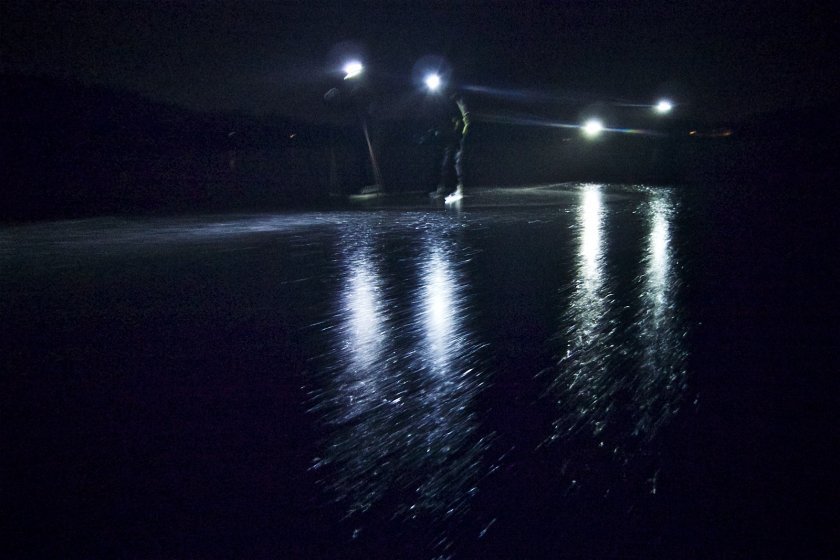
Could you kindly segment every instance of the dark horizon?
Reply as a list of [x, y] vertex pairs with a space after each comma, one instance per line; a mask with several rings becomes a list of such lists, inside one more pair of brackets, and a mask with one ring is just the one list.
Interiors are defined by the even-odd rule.
[[[1, 117], [6, 131], [7, 182], [2, 194], [0, 221], [36, 220], [118, 214], [258, 210], [268, 211], [317, 205], [328, 206], [372, 183], [366, 155], [360, 151], [360, 132], [351, 112], [336, 111], [337, 121], [314, 124], [288, 117], [264, 117], [227, 113], [206, 113], [152, 100], [140, 94], [58, 78], [0, 75], [5, 94]], [[627, 129], [613, 131], [592, 143], [575, 128], [552, 126], [563, 118], [549, 119], [553, 105], [523, 105], [512, 100], [507, 106], [472, 105], [476, 115], [472, 133], [471, 188], [590, 181], [696, 185], [713, 178], [733, 183], [765, 177], [774, 191], [789, 189], [779, 177], [823, 176], [830, 168], [833, 127], [825, 117], [831, 106], [756, 115], [734, 124], [706, 124], [677, 117], [661, 119], [628, 111], [619, 114]], [[438, 147], [420, 142], [429, 124], [417, 114], [373, 119], [372, 128], [386, 193], [397, 194], [430, 190], [436, 182]], [[577, 118], [573, 109], [564, 116], [569, 123]], [[519, 123], [516, 116], [524, 107], [526, 117]]]

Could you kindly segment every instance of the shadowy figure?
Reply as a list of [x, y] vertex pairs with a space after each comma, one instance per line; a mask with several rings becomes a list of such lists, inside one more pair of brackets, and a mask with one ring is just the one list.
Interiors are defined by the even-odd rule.
[[436, 190], [429, 194], [435, 199], [446, 195], [447, 185], [451, 184], [453, 176], [456, 184], [455, 189], [449, 196], [463, 196], [465, 182], [464, 172], [466, 157], [466, 150], [470, 121], [470, 113], [462, 93], [454, 92], [447, 96], [445, 109], [435, 133], [443, 147], [440, 180]]
[[[333, 194], [349, 194], [341, 186], [342, 182], [349, 187], [350, 192], [365, 192], [371, 190], [381, 191], [382, 181], [369, 130], [369, 117], [374, 101], [373, 94], [366, 81], [356, 78], [345, 80], [325, 93], [324, 102], [353, 123], [349, 126], [343, 126], [333, 131], [330, 152], [330, 189]], [[339, 171], [343, 159], [350, 158], [343, 173]]]

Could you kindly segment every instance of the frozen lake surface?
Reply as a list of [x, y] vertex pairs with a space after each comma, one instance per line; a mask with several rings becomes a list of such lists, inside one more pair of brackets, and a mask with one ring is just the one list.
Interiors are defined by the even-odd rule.
[[758, 556], [791, 550], [807, 554], [828, 550], [831, 518], [834, 379], [828, 360], [836, 318], [818, 305], [830, 281], [808, 272], [819, 257], [806, 243], [813, 231], [774, 228], [766, 209], [723, 192], [687, 192], [676, 188], [595, 184], [473, 191], [458, 207], [407, 197], [373, 199], [341, 211], [123, 219], [107, 218], [10, 226], [0, 229], [0, 308], [2, 312], [4, 509], [11, 514], [13, 556], [168, 558], [274, 557], [279, 558], [660, 558]]

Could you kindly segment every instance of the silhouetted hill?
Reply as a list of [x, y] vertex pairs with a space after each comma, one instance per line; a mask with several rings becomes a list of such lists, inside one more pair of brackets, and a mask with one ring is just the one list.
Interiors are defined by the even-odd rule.
[[[272, 150], [281, 154], [323, 144], [324, 129], [280, 120], [268, 124], [247, 116], [202, 114], [151, 101], [135, 94], [49, 78], [1, 75], [0, 88], [3, 93], [0, 120], [2, 124], [4, 182], [2, 219], [27, 219], [100, 213], [218, 209], [255, 206], [272, 201], [265, 182], [272, 182], [258, 172], [236, 169], [243, 151]], [[302, 181], [309, 174], [292, 171], [276, 173]]]

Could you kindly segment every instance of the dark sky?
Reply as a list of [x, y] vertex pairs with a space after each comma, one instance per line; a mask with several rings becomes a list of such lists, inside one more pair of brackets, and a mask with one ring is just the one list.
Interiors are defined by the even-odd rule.
[[0, 62], [4, 71], [65, 76], [140, 92], [153, 98], [197, 109], [300, 116], [317, 120], [321, 96], [336, 75], [335, 47], [348, 41], [364, 50], [369, 70], [387, 78], [391, 87], [411, 89], [412, 66], [425, 54], [441, 55], [449, 62], [459, 83], [490, 88], [549, 92], [574, 104], [618, 99], [631, 103], [651, 103], [660, 93], [668, 93], [694, 114], [733, 119], [754, 112], [826, 102], [835, 91], [837, 11], [827, 3], [790, 2], [783, 8], [776, 2], [664, 1], [445, 2], [304, 2], [262, 1], [25, 2], [5, 0], [0, 7]]

